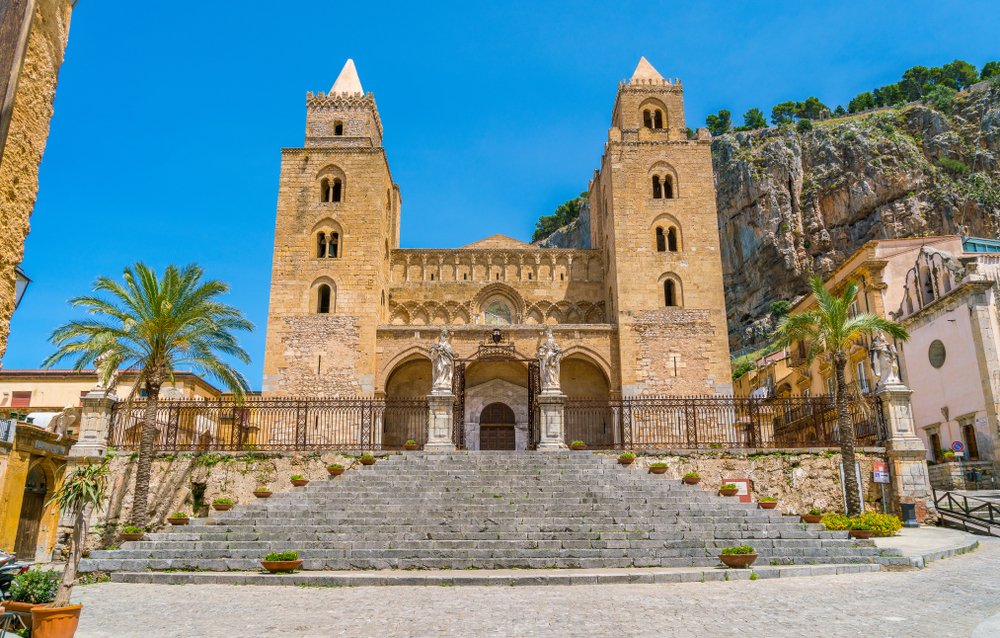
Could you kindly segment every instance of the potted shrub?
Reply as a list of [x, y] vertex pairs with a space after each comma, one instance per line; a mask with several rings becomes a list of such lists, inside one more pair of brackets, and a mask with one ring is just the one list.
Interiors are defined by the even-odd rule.
[[261, 562], [262, 566], [270, 573], [289, 573], [293, 572], [301, 567], [303, 560], [299, 558], [298, 552], [294, 551], [287, 551], [285, 552], [271, 552], [267, 554]]
[[890, 537], [895, 535], [902, 527], [902, 522], [896, 515], [874, 512], [865, 512], [854, 519], [855, 521], [868, 527], [874, 537]]
[[182, 525], [187, 525], [189, 522], [189, 515], [183, 512], [178, 512], [173, 514], [166, 519], [169, 524], [177, 526]]
[[723, 483], [719, 489], [719, 493], [724, 496], [733, 496], [737, 494], [738, 488], [736, 484], [730, 483]]
[[331, 476], [338, 476], [344, 473], [345, 469], [342, 464], [328, 464], [326, 469]]
[[773, 509], [777, 507], [778, 501], [775, 497], [762, 497], [758, 499], [758, 506], [763, 509]]
[[123, 541], [138, 541], [142, 539], [144, 535], [144, 530], [140, 527], [129, 525], [123, 526], [121, 536]]
[[944, 450], [943, 455], [943, 459], [945, 463], [950, 463], [955, 461], [955, 452], [949, 449], [948, 450]]
[[79, 466], [66, 477], [51, 499], [65, 515], [74, 521], [72, 533], [69, 540], [68, 555], [55, 597], [51, 604], [32, 608], [32, 633], [37, 638], [72, 638], [76, 631], [83, 605], [70, 605], [72, 590], [76, 580], [91, 517], [95, 508], [101, 507], [105, 497], [108, 469], [105, 463]]
[[812, 508], [805, 514], [801, 515], [803, 522], [811, 524], [819, 523], [823, 516], [822, 510], [816, 508]]
[[268, 498], [272, 495], [272, 491], [268, 487], [267, 485], [260, 485], [253, 491], [253, 495], [258, 498]]
[[213, 499], [212, 506], [216, 511], [227, 511], [231, 509], [235, 503], [233, 499], [226, 497]]
[[633, 463], [636, 457], [634, 453], [630, 452], [625, 452], [620, 454], [618, 458], [618, 462], [623, 465], [629, 465]]
[[10, 600], [2, 601], [2, 606], [9, 612], [17, 614], [26, 627], [32, 627], [31, 611], [34, 607], [41, 606], [54, 600], [59, 586], [60, 578], [59, 572], [34, 568], [14, 577], [9, 589]]
[[299, 474], [294, 474], [290, 476], [290, 480], [293, 486], [297, 487], [306, 486], [309, 482], [303, 475]]
[[415, 440], [411, 439], [407, 439], [404, 444], [404, 449], [410, 451], [417, 450], [419, 446], [418, 445]]
[[758, 556], [753, 547], [748, 545], [737, 546], [724, 548], [719, 556], [720, 560], [729, 568], [747, 568], [756, 560]]
[[361, 464], [366, 466], [375, 465], [376, 459], [372, 454], [365, 453], [360, 456], [359, 460]]
[[570, 443], [570, 448], [574, 450], [585, 450], [586, 446], [585, 442], [580, 440], [575, 440]]
[[849, 533], [852, 538], [863, 539], [868, 539], [872, 537], [874, 533], [869, 525], [856, 520], [852, 522]]
[[649, 471], [650, 473], [662, 475], [667, 471], [668, 467], [667, 463], [661, 462], [654, 462], [649, 465]]
[[701, 479], [700, 474], [695, 471], [689, 471], [682, 476], [682, 480], [684, 484], [694, 485], [699, 483]]

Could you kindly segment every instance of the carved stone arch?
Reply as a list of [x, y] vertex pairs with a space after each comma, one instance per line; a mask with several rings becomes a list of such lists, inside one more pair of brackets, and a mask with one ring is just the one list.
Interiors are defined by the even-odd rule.
[[[327, 258], [330, 254], [331, 244], [334, 246], [337, 259], [343, 255], [344, 247], [344, 229], [342, 224], [337, 220], [331, 217], [325, 217], [314, 224], [310, 232], [310, 255], [314, 258], [321, 258], [319, 249], [320, 235], [322, 234], [325, 247], [323, 251], [322, 257]], [[336, 237], [332, 236], [336, 233]]]
[[427, 309], [421, 304], [419, 304], [412, 308], [410, 312], [412, 325], [430, 325], [430, 315]]
[[464, 324], [469, 323], [468, 318], [468, 314], [460, 303], [453, 301], [449, 301], [444, 304], [448, 314], [450, 324]]
[[579, 324], [583, 323], [584, 315], [579, 305], [574, 303], [575, 304], [569, 304], [565, 309], [563, 318], [565, 323], [572, 324]]
[[410, 317], [409, 313], [404, 306], [395, 302], [390, 302], [390, 318], [389, 323], [395, 325], [407, 325], [411, 323]]
[[[666, 307], [675, 307], [680, 308], [684, 306], [683, 285], [680, 276], [673, 272], [668, 272], [661, 275], [658, 281], [661, 291], [661, 306]], [[672, 284], [673, 296], [672, 300], [667, 298]]]
[[496, 300], [503, 300], [510, 304], [510, 308], [512, 312], [511, 323], [518, 324], [523, 322], [525, 303], [520, 294], [512, 287], [506, 284], [495, 282], [485, 286], [477, 293], [472, 302], [472, 306], [476, 315], [479, 319], [477, 323], [483, 320], [483, 314], [489, 304]]
[[[657, 128], [666, 129], [670, 127], [669, 111], [664, 103], [660, 100], [654, 97], [649, 97], [641, 102], [639, 106], [640, 121], [644, 121], [644, 114], [646, 110], [650, 111], [650, 119], [653, 125], [649, 128]], [[660, 127], [655, 127], [656, 120], [654, 115], [656, 110], [660, 111], [662, 115], [662, 119]]]
[[607, 323], [607, 320], [604, 302], [598, 302], [593, 304], [587, 312], [586, 319], [586, 323], [592, 323], [596, 324]]
[[[684, 245], [683, 232], [679, 220], [673, 215], [666, 213], [661, 213], [654, 218], [649, 228], [652, 245], [654, 249], [660, 252], [682, 252]], [[670, 250], [669, 231], [672, 227], [676, 232], [676, 250]], [[658, 236], [658, 229], [662, 229], [663, 237], [663, 251], [659, 251], [658, 243], [660, 240]]]
[[567, 347], [563, 353], [563, 361], [571, 359], [578, 359], [583, 360], [592, 365], [601, 372], [609, 390], [612, 391], [612, 367], [602, 354], [587, 345], [579, 344], [574, 344]]
[[431, 323], [435, 325], [445, 325], [451, 323], [449, 310], [446, 305], [436, 302], [428, 302], [427, 305]]
[[540, 310], [538, 304], [531, 306], [525, 316], [525, 324], [544, 324], [544, 312]]
[[428, 348], [424, 345], [415, 344], [406, 348], [393, 356], [380, 367], [376, 384], [376, 388], [384, 392], [386, 389], [386, 383], [395, 371], [401, 367], [407, 364], [418, 361], [425, 361], [430, 363], [430, 357], [428, 352]]
[[[334, 164], [328, 164], [318, 171], [315, 178], [316, 182], [317, 198], [318, 202], [332, 204], [347, 202], [347, 186], [346, 173], [338, 166]], [[339, 180], [339, 191], [335, 199], [333, 188]], [[323, 190], [329, 187], [332, 193], [328, 196]]]
[[[308, 289], [304, 291], [305, 299], [303, 300], [307, 311], [312, 314], [332, 314], [336, 312], [337, 304], [337, 285], [334, 279], [324, 275], [318, 277], [313, 280]], [[321, 312], [319, 306], [321, 300], [322, 290], [324, 286], [329, 287], [329, 301], [328, 310]]]
[[658, 160], [651, 165], [647, 172], [648, 178], [647, 183], [651, 183], [652, 176], [669, 176], [672, 181], [672, 197], [663, 197], [666, 199], [675, 199], [680, 197], [680, 192], [678, 175], [676, 169], [669, 163], [663, 160]]

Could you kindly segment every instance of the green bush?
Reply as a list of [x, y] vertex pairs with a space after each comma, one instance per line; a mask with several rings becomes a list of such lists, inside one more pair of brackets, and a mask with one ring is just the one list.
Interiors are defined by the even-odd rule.
[[751, 554], [755, 553], [755, 549], [751, 546], [747, 545], [742, 545], [740, 546], [736, 546], [724, 548], [720, 553], [724, 555], [745, 554]]
[[375, 457], [371, 454], [367, 453], [363, 454], [359, 457], [361, 461], [371, 461], [375, 460]]
[[757, 502], [777, 502], [778, 500], [777, 498], [773, 497], [760, 497]]
[[845, 515], [831, 513], [823, 516], [821, 522], [828, 530], [835, 531], [845, 531], [851, 529], [852, 522], [851, 518]]
[[737, 489], [737, 485], [732, 483], [725, 483], [720, 486], [720, 490], [724, 490]]
[[798, 133], [803, 134], [813, 130], [813, 122], [809, 119], [804, 118], [797, 121], [796, 129]]
[[295, 481], [301, 480], [305, 480], [304, 476], [300, 474], [294, 474], [290, 476], [290, 480]]
[[880, 537], [887, 537], [894, 536], [902, 527], [902, 521], [897, 517], [893, 515], [874, 512], [866, 512], [855, 518], [859, 523], [867, 526], [867, 528], [874, 532], [874, 535]]
[[415, 440], [411, 439], [407, 439], [404, 444], [405, 445], [412, 446], [417, 445]]
[[621, 459], [630, 460], [634, 460], [636, 457], [635, 453], [629, 452], [625, 452], [619, 455], [620, 460]]
[[145, 533], [143, 529], [139, 527], [131, 525], [126, 525], [122, 527], [122, 532], [126, 534], [138, 534]]
[[11, 583], [9, 591], [12, 601], [26, 603], [37, 604], [53, 602], [61, 579], [61, 573], [49, 570], [31, 569], [24, 573], [17, 575]]
[[266, 554], [264, 560], [267, 561], [293, 561], [298, 560], [299, 556], [298, 551], [286, 551], [284, 552], [271, 552]]
[[689, 471], [689, 472], [684, 473], [683, 478], [687, 478], [692, 479], [701, 478], [699, 473], [695, 471]]
[[855, 518], [851, 523], [851, 530], [864, 531], [872, 531], [869, 525], [865, 524]]
[[177, 512], [173, 514], [168, 518], [181, 519], [186, 519], [190, 518], [189, 515], [183, 512]]
[[649, 467], [654, 468], [665, 468], [669, 466], [664, 462], [652, 462], [654, 463], [650, 463]]
[[330, 464], [326, 466], [329, 469], [343, 469], [343, 465], [339, 464]]
[[970, 167], [962, 161], [949, 158], [941, 158], [938, 163], [949, 172], [959, 175], [966, 175], [971, 171]]
[[808, 511], [808, 515], [816, 516], [817, 515], [822, 515], [822, 510], [821, 510], [817, 508], [813, 508]]
[[584, 441], [580, 440], [573, 440], [571, 443], [571, 447], [582, 447], [586, 445]]
[[227, 497], [218, 498], [213, 500], [213, 505], [232, 505], [236, 502], [231, 498]]

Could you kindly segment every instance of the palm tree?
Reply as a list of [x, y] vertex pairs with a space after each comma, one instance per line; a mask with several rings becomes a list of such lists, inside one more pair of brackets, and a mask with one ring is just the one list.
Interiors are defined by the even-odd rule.
[[848, 350], [863, 337], [872, 337], [880, 332], [900, 341], [908, 339], [908, 333], [900, 324], [869, 313], [863, 313], [851, 316], [850, 308], [857, 295], [858, 287], [854, 281], [848, 282], [841, 296], [835, 296], [825, 287], [822, 278], [815, 276], [810, 279], [810, 284], [817, 301], [817, 308], [805, 312], [786, 316], [778, 324], [775, 334], [778, 344], [786, 347], [795, 342], [807, 343], [807, 360], [810, 364], [817, 357], [824, 354], [831, 358], [835, 371], [835, 402], [837, 413], [838, 429], [844, 467], [845, 487], [848, 515], [853, 516], [861, 514], [860, 490], [854, 470], [855, 464], [854, 433], [845, 378], [845, 370], [848, 360]]
[[193, 263], [181, 269], [168, 265], [161, 276], [144, 264], [140, 262], [124, 269], [122, 284], [107, 277], [97, 278], [93, 295], [70, 299], [71, 305], [85, 309], [92, 318], [70, 322], [56, 329], [50, 339], [58, 348], [43, 364], [47, 368], [65, 358], [75, 358], [75, 370], [94, 364], [103, 383], [107, 384], [119, 367], [138, 371], [132, 397], [140, 387], [147, 391], [136, 470], [131, 524], [144, 528], [148, 517], [148, 497], [160, 388], [172, 375], [174, 369], [184, 366], [217, 379], [239, 398], [249, 389], [246, 378], [221, 359], [220, 353], [249, 364], [249, 356], [239, 345], [232, 331], [252, 330], [253, 326], [237, 308], [215, 300], [230, 290], [225, 283], [213, 280], [202, 281], [203, 270]]

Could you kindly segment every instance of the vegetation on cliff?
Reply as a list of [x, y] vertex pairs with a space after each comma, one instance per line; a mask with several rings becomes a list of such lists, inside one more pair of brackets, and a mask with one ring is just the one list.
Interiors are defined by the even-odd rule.
[[579, 218], [581, 210], [587, 199], [587, 193], [583, 192], [578, 196], [571, 199], [558, 206], [552, 215], [542, 215], [538, 220], [532, 238], [532, 242], [538, 241], [547, 237], [560, 228], [565, 226]]

